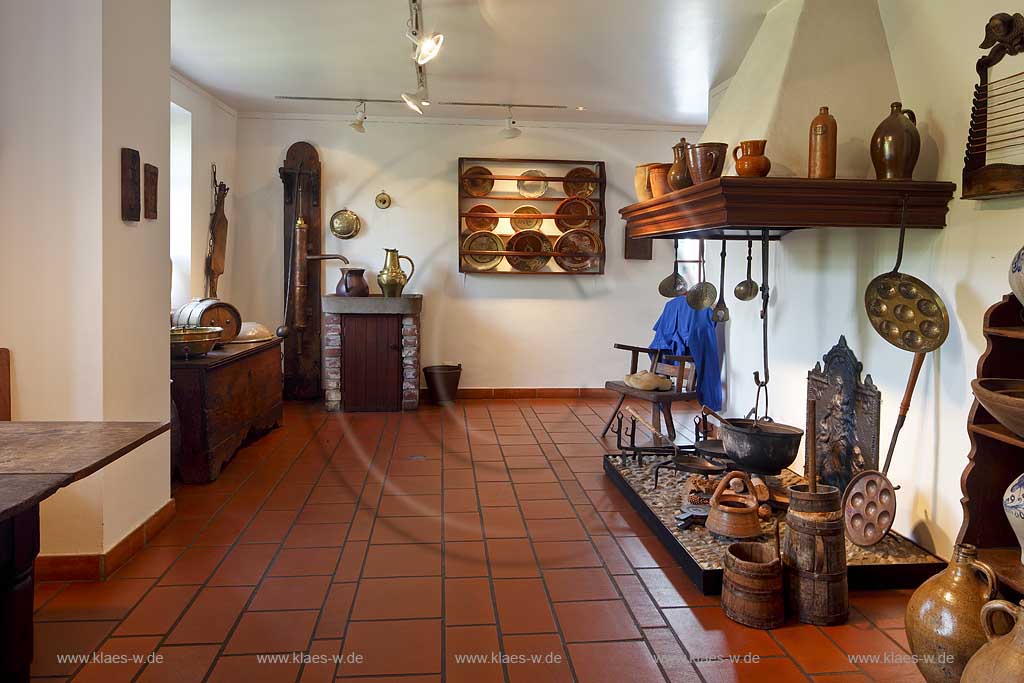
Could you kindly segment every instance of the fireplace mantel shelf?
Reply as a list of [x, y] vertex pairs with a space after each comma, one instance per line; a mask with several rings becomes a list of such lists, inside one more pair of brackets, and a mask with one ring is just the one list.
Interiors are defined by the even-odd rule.
[[902, 199], [908, 200], [906, 222], [908, 228], [939, 229], [944, 228], [948, 206], [956, 187], [952, 182], [913, 181], [884, 181], [860, 179], [814, 179], [783, 177], [749, 178], [725, 176], [619, 209], [626, 224], [626, 235], [631, 238], [695, 239], [699, 238], [744, 240], [760, 238], [766, 229], [773, 241], [793, 230], [840, 227], [851, 228], [899, 228]]

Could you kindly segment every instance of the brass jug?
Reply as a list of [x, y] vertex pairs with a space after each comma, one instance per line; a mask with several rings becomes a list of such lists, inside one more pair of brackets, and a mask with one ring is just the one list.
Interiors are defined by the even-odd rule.
[[[385, 249], [386, 254], [384, 266], [377, 276], [377, 281], [384, 297], [400, 297], [405, 286], [414, 273], [415, 265], [411, 258], [399, 254], [397, 249]], [[400, 259], [406, 259], [410, 264], [410, 271], [408, 275], [400, 268]]]

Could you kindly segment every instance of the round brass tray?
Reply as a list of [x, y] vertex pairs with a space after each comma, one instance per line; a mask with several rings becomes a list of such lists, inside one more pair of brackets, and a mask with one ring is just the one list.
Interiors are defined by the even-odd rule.
[[361, 221], [357, 214], [347, 208], [343, 208], [332, 215], [329, 226], [333, 235], [339, 239], [350, 239], [356, 236], [359, 232], [361, 228]]

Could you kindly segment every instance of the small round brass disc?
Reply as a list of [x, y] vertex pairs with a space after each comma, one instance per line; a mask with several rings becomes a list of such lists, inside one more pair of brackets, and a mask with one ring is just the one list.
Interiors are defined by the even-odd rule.
[[900, 272], [890, 272], [877, 276], [867, 286], [864, 299], [866, 312], [875, 331], [887, 341], [898, 348], [915, 353], [935, 351], [945, 341], [949, 331], [949, 318], [945, 305], [937, 293], [929, 285], [914, 277]]
[[354, 237], [359, 233], [361, 226], [361, 221], [355, 213], [345, 208], [334, 213], [331, 218], [330, 223], [330, 229], [333, 235], [340, 239], [350, 239]]
[[378, 209], [386, 209], [390, 207], [392, 203], [392, 199], [388, 193], [381, 191], [375, 198], [375, 204]]

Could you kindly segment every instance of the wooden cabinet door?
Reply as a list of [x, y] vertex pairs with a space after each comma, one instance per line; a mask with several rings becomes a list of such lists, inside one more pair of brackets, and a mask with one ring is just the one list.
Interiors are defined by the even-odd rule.
[[344, 315], [342, 319], [342, 409], [347, 412], [370, 411], [401, 411], [402, 366], [401, 361], [401, 317], [393, 315]]

